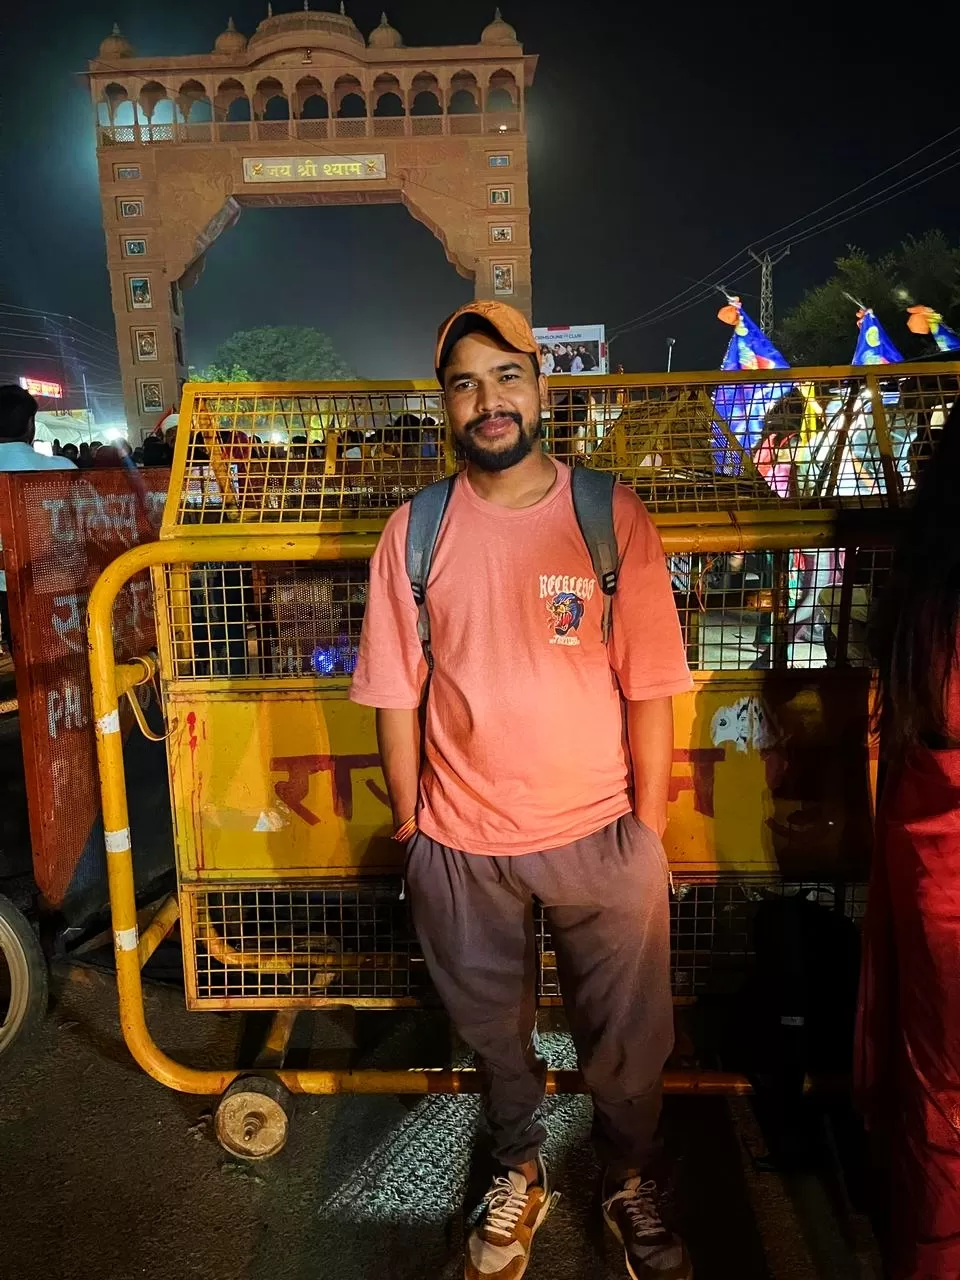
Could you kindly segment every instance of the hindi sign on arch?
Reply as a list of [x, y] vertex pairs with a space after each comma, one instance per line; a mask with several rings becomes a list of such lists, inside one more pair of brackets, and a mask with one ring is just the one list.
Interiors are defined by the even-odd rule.
[[342, 156], [318, 155], [276, 157], [243, 157], [243, 180], [247, 183], [265, 183], [311, 181], [343, 181], [384, 179], [386, 175], [385, 155], [363, 155]]

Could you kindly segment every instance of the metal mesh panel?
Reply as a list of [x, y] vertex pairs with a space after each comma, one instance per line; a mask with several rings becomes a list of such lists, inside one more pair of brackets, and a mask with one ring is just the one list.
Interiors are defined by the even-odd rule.
[[282, 564], [227, 565], [205, 564], [166, 570], [166, 590], [175, 679], [199, 679], [213, 677], [290, 677], [314, 674], [319, 677], [352, 676], [356, 663], [367, 590], [368, 568], [365, 562], [342, 562], [325, 567], [294, 562]]
[[[863, 917], [866, 904], [866, 884], [837, 884], [826, 882], [791, 882], [780, 880], [744, 883], [728, 881], [680, 884], [671, 899], [671, 974], [674, 999], [680, 999], [736, 989], [743, 977], [753, 951], [751, 934], [753, 915], [764, 897], [803, 893], [857, 921]], [[561, 997], [553, 944], [542, 912], [536, 915], [540, 961], [540, 997], [543, 1002]]]
[[430, 993], [426, 971], [408, 922], [405, 904], [399, 900], [397, 882], [359, 885], [356, 881], [305, 888], [198, 889], [183, 895], [193, 933], [183, 932], [189, 989], [200, 1003], [236, 1007], [240, 1001], [271, 1007], [288, 1000], [303, 1003], [421, 1000]]
[[790, 509], [844, 505], [885, 505], [890, 489], [908, 490], [959, 387], [955, 371], [882, 379], [874, 373], [823, 378], [794, 370], [758, 384], [738, 375], [719, 384], [701, 376], [681, 382], [615, 385], [551, 391], [549, 438], [557, 457], [614, 472], [634, 488], [652, 511], [760, 510], [772, 506]]
[[[868, 629], [890, 568], [889, 549], [849, 551], [824, 548], [776, 552], [760, 551], [737, 554], [690, 553], [667, 557], [690, 663], [692, 670], [813, 669], [839, 664], [869, 666]], [[321, 566], [311, 563], [225, 565], [209, 563], [166, 569], [167, 619], [173, 654], [173, 675], [176, 679], [351, 676], [354, 671], [367, 595], [368, 564], [355, 561]]]
[[[275, 1007], [287, 1003], [303, 1006], [342, 1002], [360, 1005], [432, 1002], [436, 999], [410, 925], [408, 913], [395, 881], [337, 883], [295, 888], [187, 888], [182, 892], [184, 953], [191, 1004], [207, 1007]], [[772, 880], [746, 883], [731, 881], [683, 884], [671, 900], [671, 968], [674, 996], [682, 999], [736, 988], [752, 955], [751, 926], [754, 913], [765, 896], [803, 892], [854, 920], [862, 918], [866, 899], [866, 885]], [[555, 952], [542, 910], [537, 909], [534, 917], [539, 959], [537, 992], [542, 1003], [555, 1003], [560, 997]]]
[[[751, 375], [698, 375], [661, 381], [646, 375], [629, 379], [552, 379], [543, 424], [548, 447], [562, 460], [614, 472], [640, 495], [653, 513], [787, 510], [888, 505], [891, 493], [910, 490], [960, 385], [956, 366], [931, 366], [918, 373], [882, 377], [876, 371], [770, 371], [763, 382], [746, 381]], [[277, 395], [235, 385], [186, 396], [189, 425], [183, 481], [173, 513], [176, 523], [286, 523], [378, 519], [446, 471], [451, 452], [439, 392], [394, 386], [338, 387]]]
[[686, 642], [688, 663], [695, 670], [818, 668], [844, 661], [853, 667], [870, 665], [867, 641], [869, 627], [890, 570], [890, 549], [843, 550], [820, 548], [772, 552], [764, 550], [730, 554], [689, 553], [667, 557]]
[[185, 479], [179, 498], [178, 521], [184, 523], [275, 523], [384, 517], [425, 485], [444, 475], [445, 465], [440, 442], [439, 395], [412, 393], [399, 395], [362, 393], [345, 395], [243, 396], [221, 394], [197, 397], [187, 452]]

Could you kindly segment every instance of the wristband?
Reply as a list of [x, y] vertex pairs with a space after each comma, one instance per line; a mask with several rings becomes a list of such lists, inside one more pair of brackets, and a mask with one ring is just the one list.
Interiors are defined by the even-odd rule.
[[417, 824], [416, 815], [412, 815], [409, 819], [402, 824], [395, 832], [392, 838], [396, 841], [405, 844], [410, 840], [417, 830]]

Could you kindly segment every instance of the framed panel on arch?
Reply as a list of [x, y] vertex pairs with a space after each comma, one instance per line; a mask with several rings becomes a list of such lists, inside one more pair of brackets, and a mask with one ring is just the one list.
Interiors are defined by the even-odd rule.
[[498, 296], [512, 296], [515, 292], [515, 262], [493, 262], [491, 266], [492, 285], [494, 294]]
[[127, 284], [128, 302], [131, 309], [138, 310], [148, 310], [153, 308], [153, 297], [151, 280], [149, 276], [127, 276]]
[[146, 414], [162, 412], [164, 407], [163, 392], [163, 382], [158, 379], [137, 379], [138, 396], [141, 412]]
[[133, 332], [134, 349], [135, 357], [138, 362], [149, 362], [158, 360], [158, 351], [157, 330], [153, 328], [135, 328]]

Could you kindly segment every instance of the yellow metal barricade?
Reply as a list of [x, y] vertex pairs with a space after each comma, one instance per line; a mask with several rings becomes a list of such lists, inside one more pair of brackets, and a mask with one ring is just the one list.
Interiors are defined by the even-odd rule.
[[[163, 1055], [151, 1041], [143, 1016], [140, 968], [179, 917], [190, 1008], [292, 1010], [333, 1006], [392, 1007], [421, 1002], [429, 985], [397, 893], [398, 861], [370, 711], [347, 700], [365, 602], [367, 562], [389, 512], [457, 464], [435, 384], [189, 385], [185, 388], [171, 483], [159, 542], [130, 551], [104, 572], [90, 600], [91, 663], [124, 1037], [142, 1066], [166, 1085], [195, 1092], [221, 1093], [237, 1072], [189, 1070]], [[614, 471], [646, 501], [663, 539], [697, 688], [676, 701], [676, 743], [666, 844], [677, 886], [674, 907], [674, 991], [684, 1000], [706, 991], [712, 965], [744, 959], [751, 897], [801, 882], [839, 896], [841, 909], [856, 915], [871, 834], [870, 683], [866, 638], [872, 604], [887, 572], [897, 511], [960, 384], [960, 364], [921, 364], [872, 370], [836, 368], [729, 374], [553, 379], [543, 427], [549, 448], [563, 461]], [[111, 606], [124, 582], [147, 566], [153, 574], [179, 893], [138, 937], [117, 706], [118, 695], [145, 672], [115, 666], [110, 631]], [[476, 1088], [472, 1072], [340, 1073], [278, 1070], [273, 1076], [293, 1090], [415, 1092]], [[746, 1090], [743, 1077], [677, 1072], [667, 1087]], [[558, 999], [550, 942], [541, 925], [540, 1000]], [[579, 1088], [575, 1072], [552, 1075], [551, 1088]]]

